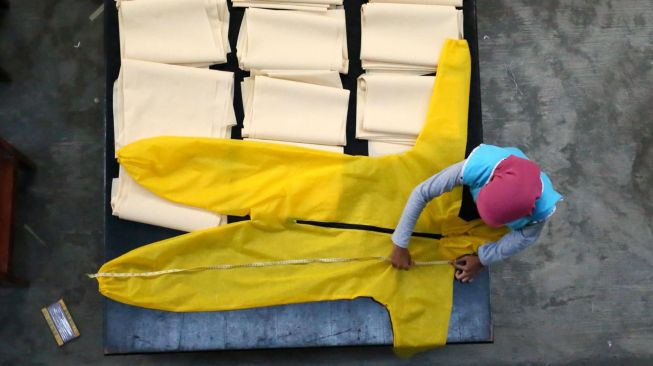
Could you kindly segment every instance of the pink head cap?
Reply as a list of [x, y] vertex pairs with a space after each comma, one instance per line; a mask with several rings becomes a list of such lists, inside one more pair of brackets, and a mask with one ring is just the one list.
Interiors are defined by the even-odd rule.
[[488, 225], [494, 227], [500, 227], [512, 221], [531, 214], [535, 206], [535, 201], [540, 197], [542, 190], [542, 183], [540, 177], [541, 172], [539, 166], [530, 160], [511, 155], [497, 165], [489, 181], [480, 191], [477, 197], [477, 207], [482, 220]]

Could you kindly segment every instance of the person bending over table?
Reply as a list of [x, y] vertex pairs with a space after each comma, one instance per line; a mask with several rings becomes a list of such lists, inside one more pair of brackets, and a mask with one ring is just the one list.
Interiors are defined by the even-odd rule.
[[537, 164], [528, 159], [520, 149], [510, 147], [506, 148], [483, 144], [472, 151], [468, 158], [445, 169], [421, 183], [411, 193], [398, 224], [392, 236], [393, 248], [390, 259], [394, 267], [400, 269], [409, 269], [413, 264], [408, 248], [411, 235], [416, 222], [427, 203], [435, 198], [459, 185], [469, 186], [481, 218], [488, 226], [495, 227], [506, 226], [512, 230], [495, 242], [487, 243], [479, 247], [478, 254], [464, 255], [451, 263], [457, 268], [455, 278], [463, 282], [471, 282], [483, 267], [498, 262], [516, 254], [535, 243], [539, 237], [546, 221], [555, 212], [556, 204], [563, 197], [555, 191], [549, 178], [542, 172]]

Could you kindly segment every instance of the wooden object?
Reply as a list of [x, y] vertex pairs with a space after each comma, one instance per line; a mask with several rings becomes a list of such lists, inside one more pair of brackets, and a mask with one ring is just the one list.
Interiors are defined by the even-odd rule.
[[19, 167], [34, 168], [33, 162], [3, 139], [0, 137], [0, 281], [10, 283], [16, 285], [25, 285], [28, 283], [15, 277], [10, 273], [11, 265], [12, 238], [15, 204], [17, 177]]

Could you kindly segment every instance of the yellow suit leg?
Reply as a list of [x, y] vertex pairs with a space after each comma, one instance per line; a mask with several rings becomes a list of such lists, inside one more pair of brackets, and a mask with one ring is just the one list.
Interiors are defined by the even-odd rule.
[[[385, 257], [388, 252], [389, 235], [375, 232], [329, 228], [298, 224], [286, 224], [282, 227], [255, 220], [241, 222], [187, 234], [138, 248], [103, 265], [98, 273], [140, 273], [179, 269], [189, 269], [226, 264], [242, 264], [323, 258], [358, 258], [362, 260], [338, 263], [319, 263], [223, 269], [200, 269], [192, 271], [139, 277], [98, 277], [100, 292], [106, 296], [124, 303], [144, 307], [172, 311], [216, 311], [325, 300], [350, 299], [363, 296], [373, 298], [387, 307], [392, 322], [395, 346], [406, 352], [445, 344], [452, 302], [452, 267], [447, 264], [441, 265], [419, 266], [408, 271], [396, 271], [384, 260], [364, 260], [371, 257]], [[417, 261], [432, 261], [446, 259], [474, 251], [480, 242], [471, 237], [442, 238], [441, 240], [418, 238], [413, 241], [411, 249]]]

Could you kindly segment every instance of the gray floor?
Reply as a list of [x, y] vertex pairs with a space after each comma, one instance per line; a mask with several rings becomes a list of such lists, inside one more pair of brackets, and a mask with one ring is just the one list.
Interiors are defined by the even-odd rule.
[[[653, 253], [652, 232], [653, 142], [652, 138], [653, 94], [653, 9], [650, 0], [570, 1], [480, 0], [478, 10], [480, 38], [483, 108], [486, 142], [519, 146], [540, 163], [566, 197], [539, 244], [518, 257], [492, 268], [495, 344], [451, 346], [421, 354], [409, 362], [420, 364], [447, 362], [455, 364], [653, 364]], [[386, 348], [357, 348], [106, 357], [102, 356], [101, 299], [93, 283], [82, 275], [95, 270], [102, 262], [102, 145], [103, 105], [102, 20], [89, 21], [88, 17], [100, 4], [100, 0], [12, 1], [12, 9], [0, 22], [0, 65], [12, 75], [13, 83], [0, 83], [0, 134], [33, 158], [40, 168], [19, 197], [20, 208], [16, 225], [15, 252], [16, 273], [32, 280], [29, 289], [0, 289], [0, 364], [5, 365], [30, 364], [181, 364], [228, 363], [322, 364], [338, 362], [350, 364], [404, 364]], [[40, 307], [63, 297], [67, 301], [83, 337], [61, 349], [56, 347], [39, 312]]]

